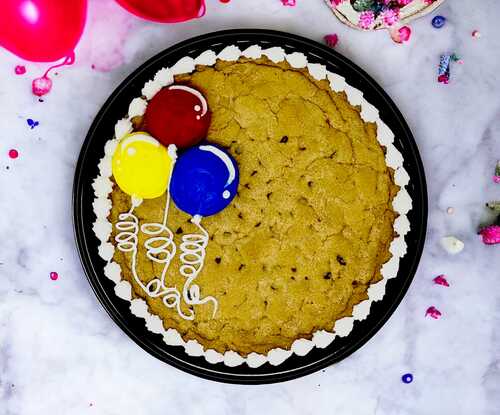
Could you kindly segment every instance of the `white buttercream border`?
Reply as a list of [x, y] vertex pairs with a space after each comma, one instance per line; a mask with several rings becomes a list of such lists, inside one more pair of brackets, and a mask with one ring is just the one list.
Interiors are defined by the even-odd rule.
[[[144, 319], [146, 326], [151, 332], [161, 334], [166, 344], [172, 346], [183, 346], [189, 356], [204, 356], [209, 363], [217, 363], [221, 362], [230, 367], [238, 366], [246, 362], [250, 368], [256, 368], [267, 362], [275, 366], [280, 364], [293, 354], [304, 356], [314, 347], [325, 348], [338, 336], [345, 337], [352, 331], [354, 321], [365, 319], [369, 313], [372, 302], [380, 300], [384, 297], [387, 280], [396, 277], [400, 260], [406, 253], [406, 243], [404, 238], [411, 228], [406, 215], [412, 207], [412, 201], [405, 187], [409, 182], [409, 176], [403, 167], [403, 157], [393, 144], [394, 135], [387, 125], [380, 120], [378, 110], [364, 99], [362, 92], [348, 85], [343, 77], [328, 71], [324, 65], [309, 63], [305, 55], [298, 52], [288, 54], [280, 47], [264, 49], [254, 44], [243, 51], [233, 45], [224, 48], [217, 56], [213, 51], [206, 51], [196, 58], [184, 57], [171, 68], [164, 68], [157, 72], [153, 80], [147, 82], [141, 92], [143, 97], [133, 99], [129, 107], [128, 116], [115, 124], [115, 137], [106, 143], [104, 156], [99, 163], [99, 174], [93, 182], [95, 197], [93, 207], [97, 218], [93, 226], [94, 231], [100, 242], [98, 253], [107, 263], [104, 269], [104, 274], [115, 283], [115, 292], [118, 297], [130, 302], [130, 309], [133, 314]], [[121, 279], [121, 270], [119, 265], [112, 261], [115, 248], [109, 241], [113, 227], [108, 218], [112, 205], [109, 196], [112, 190], [111, 171], [111, 158], [118, 142], [123, 136], [132, 131], [132, 118], [144, 114], [148, 103], [144, 96], [149, 100], [163, 87], [173, 83], [175, 75], [193, 72], [197, 64], [214, 65], [217, 59], [235, 61], [242, 57], [254, 59], [265, 56], [274, 62], [287, 61], [293, 68], [307, 68], [311, 76], [318, 80], [327, 79], [333, 91], [345, 93], [350, 104], [361, 107], [361, 118], [367, 122], [375, 122], [377, 126], [377, 138], [380, 144], [386, 147], [386, 164], [395, 170], [394, 179], [400, 189], [393, 202], [393, 208], [399, 215], [394, 224], [394, 231], [398, 236], [391, 242], [390, 251], [393, 256], [381, 269], [382, 280], [368, 287], [368, 299], [353, 307], [353, 315], [336, 321], [333, 333], [322, 330], [315, 332], [311, 340], [303, 339], [296, 339], [289, 350], [273, 349], [266, 355], [251, 353], [245, 358], [233, 351], [228, 351], [222, 354], [210, 349], [205, 350], [196, 340], [184, 341], [179, 333], [174, 328], [165, 329], [159, 316], [150, 314], [146, 302], [140, 298], [132, 299], [132, 288], [129, 282]]]

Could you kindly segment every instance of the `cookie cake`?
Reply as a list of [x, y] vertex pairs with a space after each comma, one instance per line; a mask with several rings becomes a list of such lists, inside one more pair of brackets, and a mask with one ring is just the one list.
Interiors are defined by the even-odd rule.
[[383, 297], [387, 280], [396, 276], [400, 258], [407, 252], [404, 237], [410, 227], [406, 214], [411, 208], [411, 200], [404, 187], [410, 182], [400, 153], [393, 145], [394, 135], [380, 119], [377, 109], [363, 98], [362, 92], [348, 85], [345, 79], [297, 52], [288, 54], [280, 47], [264, 49], [256, 45], [243, 50], [231, 45], [217, 54], [208, 50], [196, 58], [184, 57], [172, 67], [161, 69], [129, 105], [128, 114], [116, 123], [115, 136], [108, 140], [94, 185], [95, 234], [100, 241], [99, 254], [107, 262], [103, 273], [114, 282], [116, 295], [130, 303], [131, 313], [144, 319], [148, 329], [163, 336], [165, 344], [183, 347], [188, 355], [203, 356], [208, 362], [257, 367], [267, 362], [277, 366], [292, 354], [305, 355], [314, 347], [326, 347], [338, 336], [348, 336], [355, 321], [365, 319], [372, 303]]

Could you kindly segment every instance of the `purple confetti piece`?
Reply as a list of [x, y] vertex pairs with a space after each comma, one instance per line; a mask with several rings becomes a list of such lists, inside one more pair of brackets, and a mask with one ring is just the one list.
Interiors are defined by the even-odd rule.
[[28, 126], [32, 129], [33, 129], [39, 125], [39, 122], [29, 118], [28, 117], [27, 122]]

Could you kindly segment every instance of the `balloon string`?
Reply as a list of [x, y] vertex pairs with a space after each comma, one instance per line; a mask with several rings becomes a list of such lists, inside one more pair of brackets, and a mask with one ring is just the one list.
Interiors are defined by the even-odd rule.
[[64, 61], [58, 64], [49, 67], [42, 77], [45, 78], [47, 77], [50, 71], [59, 67], [65, 66], [66, 65], [70, 65], [74, 64], [75, 60], [75, 54], [73, 50], [69, 55], [65, 57]]

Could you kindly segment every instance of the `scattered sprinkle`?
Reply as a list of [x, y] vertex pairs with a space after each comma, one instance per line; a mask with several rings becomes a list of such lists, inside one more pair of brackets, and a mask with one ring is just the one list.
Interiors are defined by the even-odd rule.
[[53, 271], [54, 272], [50, 272], [50, 279], [54, 281], [56, 281], [57, 280], [59, 276], [58, 277], [58, 273]]
[[19, 157], [19, 152], [15, 149], [10, 149], [8, 153], [8, 154], [11, 159], [15, 159]]
[[228, 3], [232, 0], [218, 0], [222, 3]]
[[435, 284], [440, 285], [447, 287], [449, 287], [449, 284], [447, 280], [445, 275], [443, 274], [434, 278], [433, 280]]
[[427, 317], [428, 316], [434, 319], [438, 319], [441, 317], [442, 313], [437, 309], [433, 306], [430, 306], [426, 311], [426, 312], [425, 316]]
[[31, 129], [33, 129], [39, 125], [39, 122], [34, 120], [30, 118], [29, 118], [26, 120], [28, 125]]
[[325, 36], [324, 35], [324, 40], [327, 46], [331, 47], [329, 48], [334, 48], [338, 43], [338, 35], [336, 34], [329, 34]]
[[493, 178], [494, 183], [499, 184], [500, 184], [500, 160], [496, 163], [495, 172]]
[[497, 212], [500, 212], [500, 201], [491, 201], [487, 203], [486, 202], [486, 206], [490, 209]]
[[413, 375], [410, 373], [405, 373], [401, 378], [402, 382], [406, 384], [412, 383], [413, 379]]
[[474, 30], [472, 33], [472, 37], [476, 39], [479, 39], [481, 37], [481, 33], [477, 30]]
[[14, 70], [16, 75], [22, 75], [26, 73], [26, 69], [25, 66], [21, 65], [17, 65]]
[[400, 44], [409, 41], [412, 31], [411, 33], [411, 28], [408, 26], [403, 26], [401, 27], [394, 27], [390, 29], [390, 34], [393, 41]]
[[437, 29], [439, 29], [443, 27], [444, 26], [446, 22], [446, 18], [444, 16], [438, 15], [433, 18], [431, 22], [433, 27]]
[[500, 244], [500, 225], [492, 225], [485, 227], [480, 230], [479, 233], [481, 235], [483, 243], [489, 245], [491, 245]]
[[459, 253], [463, 250], [465, 245], [462, 241], [453, 236], [449, 236], [441, 238], [440, 242], [442, 247], [449, 253], [454, 255]]
[[441, 83], [448, 84], [450, 80], [450, 70], [451, 62], [456, 62], [460, 64], [464, 64], [463, 60], [456, 54], [454, 53], [447, 55], [441, 55], [439, 64], [438, 69], [438, 82]]
[[285, 6], [289, 6], [293, 7], [296, 6], [296, 0], [281, 0], [282, 4]]
[[448, 207], [446, 211], [449, 215], [452, 215], [455, 211], [456, 210], [452, 207]]

